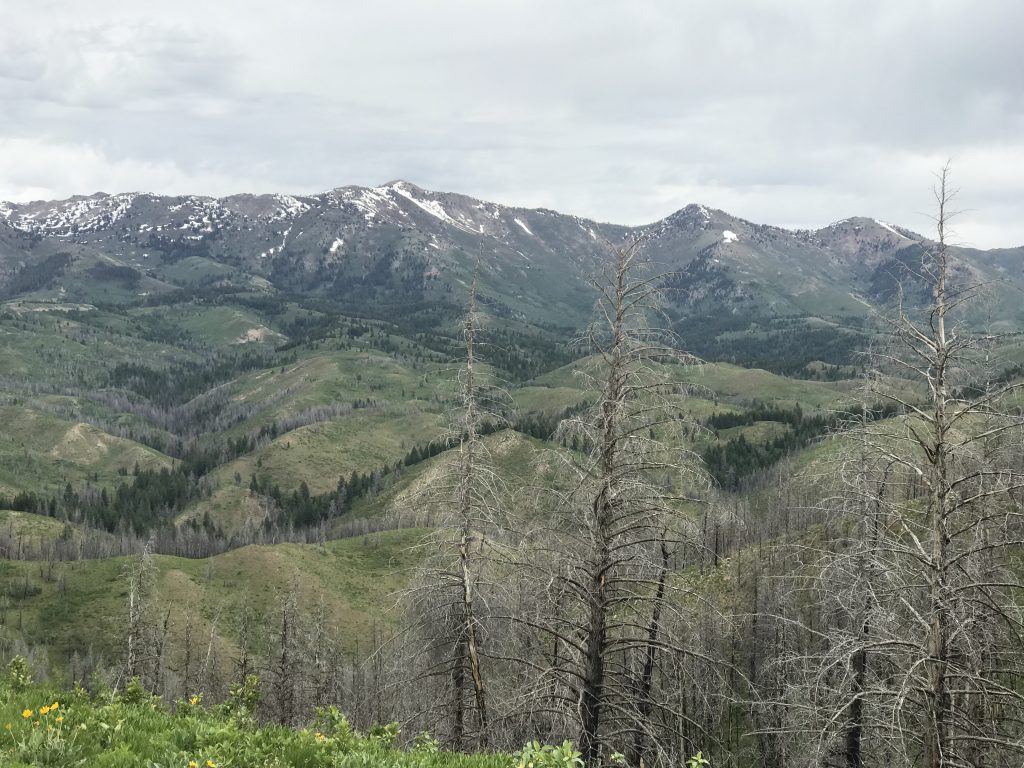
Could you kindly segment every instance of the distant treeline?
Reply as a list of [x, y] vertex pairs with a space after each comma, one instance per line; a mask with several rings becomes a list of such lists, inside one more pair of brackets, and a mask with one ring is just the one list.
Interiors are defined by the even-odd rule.
[[[267, 443], [280, 434], [303, 424], [303, 415], [308, 413], [307, 418], [326, 417], [370, 405], [371, 401], [358, 400], [350, 407], [313, 409], [290, 419], [280, 426], [277, 421], [262, 428], [255, 435], [230, 438], [221, 445], [191, 448], [173, 468], [142, 469], [136, 464], [130, 475], [131, 479], [118, 484], [112, 492], [98, 485], [98, 474], [83, 487], [75, 488], [68, 482], [62, 494], [48, 496], [29, 491], [19, 493], [9, 500], [0, 497], [0, 507], [60, 518], [110, 532], [130, 532], [139, 536], [173, 523], [174, 518], [191, 504], [210, 495], [212, 487], [205, 477], [216, 468]], [[307, 520], [319, 521], [319, 507], [331, 501], [313, 498], [310, 502], [318, 513], [300, 511], [297, 504], [286, 505], [290, 511], [289, 517], [297, 525], [305, 525]], [[218, 533], [208, 521], [203, 525], [210, 534]], [[128, 470], [122, 469], [123, 476], [129, 476]]]
[[157, 527], [170, 523], [175, 515], [191, 503], [209, 495], [209, 485], [184, 462], [172, 469], [164, 468], [157, 470], [134, 468], [131, 481], [119, 483], [112, 492], [91, 482], [76, 490], [69, 482], [60, 496], [46, 496], [31, 492], [21, 492], [9, 500], [0, 500], [0, 504], [14, 510], [56, 517], [111, 532], [126, 531], [141, 535]]
[[[459, 445], [461, 437], [453, 435], [415, 446], [407, 452], [403, 458], [393, 463], [386, 463], [369, 472], [353, 471], [348, 478], [339, 478], [336, 489], [323, 494], [313, 495], [305, 482], [291, 492], [283, 491], [278, 484], [253, 474], [249, 486], [251, 492], [272, 501], [264, 522], [264, 530], [311, 527], [346, 513], [355, 501], [365, 496], [378, 493], [393, 476], [400, 475], [403, 469], [423, 462]], [[544, 440], [552, 439], [560, 422], [588, 406], [586, 402], [565, 409], [559, 414], [530, 413], [510, 420], [484, 420], [478, 429], [478, 434], [484, 436], [495, 433], [507, 427], [526, 435]]]
[[37, 263], [24, 265], [8, 279], [7, 283], [0, 291], [0, 297], [11, 298], [43, 288], [65, 273], [74, 259], [69, 252], [60, 252], [49, 255]]
[[760, 442], [750, 441], [743, 435], [714, 443], [703, 449], [701, 456], [708, 471], [721, 488], [728, 490], [738, 490], [742, 480], [777, 463], [784, 458], [809, 445], [823, 435], [840, 429], [844, 423], [863, 418], [873, 420], [891, 417], [898, 411], [894, 404], [888, 403], [871, 407], [865, 412], [861, 406], [854, 406], [844, 413], [834, 412], [806, 415], [799, 404], [791, 408], [755, 401], [749, 409], [742, 412], [722, 412], [714, 414], [705, 420], [705, 426], [715, 431], [753, 425], [758, 422], [776, 422], [788, 427], [783, 433]]
[[[830, 380], [852, 377], [858, 370], [859, 354], [865, 347], [867, 339], [862, 318], [844, 317], [842, 327], [810, 325], [806, 316], [753, 318], [748, 311], [732, 315], [716, 309], [706, 314], [669, 307], [674, 329], [681, 336], [691, 352], [708, 361], [725, 361], [748, 367], [762, 368], [784, 376]], [[811, 363], [824, 363], [823, 367], [811, 367]]]
[[[282, 294], [258, 296], [238, 294], [230, 296], [230, 301], [258, 312], [289, 338], [274, 350], [279, 353], [302, 347], [316, 348], [321, 343], [334, 339], [347, 346], [358, 340], [360, 346], [373, 348], [388, 354], [423, 358], [435, 353], [448, 360], [461, 356], [461, 341], [451, 328], [458, 328], [464, 309], [456, 303], [444, 300], [360, 301], [353, 297], [345, 302], [343, 315], [337, 302], [319, 296], [287, 292]], [[569, 363], [577, 357], [566, 340], [572, 337], [573, 329], [538, 324], [535, 330], [516, 330], [505, 327], [487, 327], [480, 331], [486, 342], [478, 351], [482, 360], [505, 372], [513, 380], [522, 381]], [[487, 304], [488, 311], [496, 316], [508, 316], [509, 308], [494, 302]], [[228, 296], [204, 296], [200, 303], [222, 304], [228, 301]], [[299, 306], [306, 312], [295, 315], [295, 306]]]
[[974, 398], [982, 396], [987, 391], [1007, 384], [1017, 379], [1024, 377], [1024, 364], [1018, 363], [1004, 369], [999, 373], [993, 376], [991, 380], [985, 383], [977, 383], [965, 386], [955, 392], [957, 398], [962, 399]]
[[187, 402], [218, 385], [234, 379], [240, 374], [250, 371], [295, 363], [297, 359], [294, 355], [276, 357], [271, 353], [264, 351], [246, 351], [242, 353], [212, 356], [201, 362], [184, 362], [168, 368], [156, 369], [141, 363], [120, 363], [109, 369], [107, 387], [128, 389], [155, 404], [166, 407]]
[[[121, 470], [126, 479], [110, 491], [99, 485], [98, 474], [80, 488], [67, 484], [62, 495], [47, 495], [26, 491], [7, 499], [0, 497], [0, 507], [58, 518], [113, 533], [130, 533], [139, 537], [173, 524], [176, 517], [195, 502], [209, 497], [213, 487], [206, 478], [213, 470], [234, 458], [247, 454], [301, 423], [300, 415], [280, 424], [276, 421], [252, 435], [228, 439], [223, 445], [193, 448], [173, 468]], [[323, 494], [312, 494], [306, 482], [289, 492], [267, 478], [252, 474], [249, 484], [250, 492], [269, 501], [263, 523], [264, 532], [307, 529], [345, 514], [358, 499], [381, 490], [387, 480], [404, 469], [436, 456], [458, 445], [461, 439], [455, 435], [414, 446], [400, 459], [369, 471], [353, 471], [349, 477], [339, 477], [336, 488]], [[508, 427], [527, 435], [545, 440], [552, 439], [560, 421], [587, 406], [585, 402], [556, 414], [531, 413], [506, 421], [498, 419], [483, 422], [478, 430], [480, 435], [489, 435]], [[214, 539], [223, 535], [207, 515], [201, 520], [188, 523], [195, 530], [203, 530]], [[372, 401], [354, 402], [351, 408], [373, 407]], [[323, 407], [324, 414], [335, 413], [335, 409]]]

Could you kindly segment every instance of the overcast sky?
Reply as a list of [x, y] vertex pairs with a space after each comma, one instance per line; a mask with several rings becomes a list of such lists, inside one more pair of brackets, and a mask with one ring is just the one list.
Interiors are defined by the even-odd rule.
[[509, 204], [541, 206], [623, 224], [650, 223], [693, 201], [759, 222], [814, 228], [853, 214], [871, 216], [925, 231], [932, 171], [950, 157], [961, 193], [960, 240], [982, 247], [1024, 245], [1024, 3], [1017, 0], [702, 0], [612, 2], [608, 0], [348, 0], [225, 1], [4, 0], [0, 34], [0, 199], [28, 200], [102, 191], [221, 194], [270, 191], [310, 193], [348, 184], [373, 185], [396, 179]]

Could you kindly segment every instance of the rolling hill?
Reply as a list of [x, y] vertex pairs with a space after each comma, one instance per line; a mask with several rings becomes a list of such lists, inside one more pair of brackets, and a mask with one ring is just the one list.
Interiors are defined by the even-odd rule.
[[[394, 590], [403, 587], [428, 515], [419, 502], [448, 461], [449, 414], [457, 405], [461, 326], [468, 284], [478, 267], [482, 373], [498, 387], [487, 438], [500, 476], [521, 489], [556, 481], [537, 453], [572, 450], [551, 440], [559, 419], [593, 400], [576, 373], [592, 363], [573, 337], [591, 318], [595, 294], [590, 280], [605, 267], [608, 244], [640, 236], [656, 269], [667, 272], [664, 317], [688, 347], [708, 363], [676, 371], [678, 412], [698, 424], [686, 447], [705, 457], [723, 493], [763, 491], [775, 463], [816, 461], [836, 416], [855, 402], [862, 351], [877, 332], [871, 313], [886, 310], [902, 291], [908, 303], [924, 298], [914, 271], [929, 240], [907, 229], [860, 217], [813, 231], [787, 231], [693, 204], [644, 228], [604, 224], [547, 210], [513, 208], [396, 181], [376, 188], [342, 187], [317, 196], [239, 195], [220, 199], [123, 193], [0, 206], [0, 510], [3, 547], [12, 561], [3, 565], [6, 648], [42, 646], [55, 626], [62, 652], [116, 654], [125, 561], [115, 557], [154, 543], [162, 601], [205, 606], [191, 620], [228, 656], [237, 649], [240, 590], [266, 614], [295, 579], [324, 599], [348, 649], [364, 642]], [[1020, 375], [1024, 248], [990, 251], [956, 250], [955, 279], [988, 282], [989, 301], [965, 322], [1009, 333], [991, 365], [1011, 376]], [[180, 610], [169, 625], [176, 636], [184, 632]]]

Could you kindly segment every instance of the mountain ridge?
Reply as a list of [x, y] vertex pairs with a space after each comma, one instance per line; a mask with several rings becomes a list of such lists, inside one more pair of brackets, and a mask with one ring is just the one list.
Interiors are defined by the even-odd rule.
[[[812, 336], [827, 322], [841, 336], [899, 295], [925, 298], [916, 270], [931, 241], [912, 230], [868, 217], [849, 217], [809, 231], [753, 222], [699, 203], [690, 203], [651, 224], [628, 227], [546, 209], [508, 206], [453, 192], [429, 190], [400, 178], [376, 187], [342, 186], [312, 195], [240, 193], [223, 197], [188, 195], [164, 196], [141, 192], [74, 196], [65, 200], [0, 204], [0, 301], [16, 301], [133, 306], [215, 291], [310, 296], [341, 303], [355, 312], [385, 316], [460, 302], [479, 260], [481, 303], [497, 318], [523, 326], [579, 328], [588, 322], [595, 295], [591, 280], [605, 262], [607, 246], [642, 236], [648, 256], [671, 276], [670, 311], [675, 327], [700, 354], [738, 361], [751, 351], [751, 334], [766, 344], [796, 345], [793, 324], [810, 323]], [[953, 280], [990, 284], [992, 299], [984, 309], [1004, 331], [1024, 328], [1019, 294], [1024, 288], [1024, 248], [982, 250], [955, 248]], [[817, 351], [836, 365], [866, 338], [844, 340], [841, 351]]]
[[[273, 199], [279, 202], [328, 199], [333, 195], [352, 191], [363, 192], [378, 192], [382, 190], [407, 188], [431, 196], [451, 196], [502, 209], [566, 216], [596, 224], [621, 227], [636, 230], [647, 230], [661, 223], [692, 211], [714, 212], [751, 224], [768, 227], [794, 234], [821, 233], [850, 222], [872, 222], [899, 235], [914, 239], [923, 237], [900, 225], [894, 225], [871, 217], [856, 215], [837, 220], [813, 229], [788, 227], [774, 224], [758, 223], [696, 201], [690, 202], [658, 219], [644, 224], [628, 225], [575, 214], [566, 214], [551, 208], [515, 205], [477, 198], [460, 192], [433, 190], [402, 178], [396, 178], [376, 186], [342, 185], [316, 193], [256, 192], [237, 192], [226, 195], [170, 194], [138, 190], [111, 193], [100, 191], [89, 194], [75, 194], [66, 198], [42, 199], [19, 202], [0, 199], [0, 218], [10, 222], [12, 213], [20, 209], [101, 200], [142, 198], [171, 200], [176, 199], [218, 202], [246, 199]], [[983, 250], [1003, 250], [1021, 247], [1016, 244]], [[39, 231], [29, 227], [24, 228], [12, 223], [15, 228], [28, 232]]]

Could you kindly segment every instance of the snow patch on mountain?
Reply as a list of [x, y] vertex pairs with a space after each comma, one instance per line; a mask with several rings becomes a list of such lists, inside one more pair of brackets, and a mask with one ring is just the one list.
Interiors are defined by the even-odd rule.
[[271, 215], [276, 218], [294, 218], [301, 215], [310, 209], [310, 205], [293, 196], [284, 194], [275, 194], [273, 197], [280, 207]]
[[450, 216], [440, 203], [432, 200], [419, 200], [401, 183], [397, 183], [392, 189], [399, 194], [412, 202], [420, 208], [435, 217], [448, 223], [457, 224], [457, 222]]
[[395, 208], [395, 202], [391, 199], [389, 186], [371, 188], [347, 188], [340, 190], [341, 198], [344, 202], [352, 205], [362, 213], [367, 223], [372, 223], [384, 208]]
[[514, 219], [515, 223], [519, 225], [528, 235], [534, 236], [534, 234], [520, 218], [516, 217]]
[[283, 252], [287, 245], [287, 241], [293, 227], [289, 226], [282, 234], [282, 241], [279, 247], [279, 252]]
[[[206, 235], [214, 233], [218, 229], [229, 224], [235, 215], [232, 211], [224, 206], [219, 200], [212, 198], [190, 196], [181, 203], [174, 205], [168, 206], [167, 211], [185, 215], [175, 227], [194, 234], [183, 236], [187, 239], [198, 240]], [[155, 231], [161, 231], [162, 226], [157, 226]], [[167, 226], [171, 228], [172, 223]]]
[[885, 229], [903, 239], [909, 240], [910, 238], [896, 230], [894, 227], [882, 221], [877, 219], [873, 219], [874, 222]]
[[480, 201], [471, 207], [476, 210], [479, 210], [487, 214], [494, 219], [500, 219], [501, 213], [501, 206], [491, 203], [484, 202]]
[[3, 215], [14, 228], [29, 233], [65, 237], [75, 234], [93, 232], [110, 227], [125, 215], [138, 195], [137, 193], [124, 193], [115, 195], [99, 195], [75, 198], [48, 204], [48, 207], [38, 208], [29, 212], [34, 204], [14, 205], [5, 204]]
[[394, 191], [411, 202], [424, 211], [438, 219], [459, 229], [474, 234], [479, 234], [475, 230], [463, 223], [450, 216], [441, 204], [434, 200], [422, 200], [415, 197], [404, 182], [398, 182], [389, 187]]
[[691, 230], [707, 230], [712, 221], [712, 211], [702, 204], [691, 203], [651, 226], [662, 228], [668, 227], [675, 228], [680, 227]]
[[730, 230], [722, 230], [722, 243], [736, 243], [739, 239], [738, 235]]

